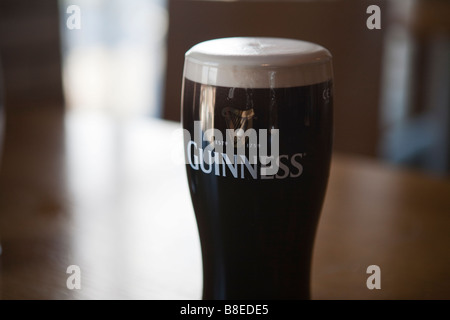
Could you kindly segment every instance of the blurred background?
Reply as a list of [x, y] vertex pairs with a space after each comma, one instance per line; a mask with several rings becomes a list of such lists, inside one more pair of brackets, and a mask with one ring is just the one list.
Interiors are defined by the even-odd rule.
[[[375, 158], [398, 165], [412, 167], [437, 175], [446, 176], [450, 170], [450, 96], [450, 2], [444, 0], [362, 1], [209, 1], [169, 0], [66, 0], [0, 0], [0, 48], [5, 91], [4, 99], [7, 111], [18, 108], [50, 108], [69, 110], [91, 110], [117, 117], [153, 117], [179, 121], [181, 81], [184, 52], [197, 42], [213, 38], [231, 36], [273, 36], [301, 39], [318, 43], [329, 49], [334, 57], [335, 87], [335, 150]], [[378, 5], [381, 11], [381, 29], [367, 29], [366, 22], [370, 15], [365, 11], [369, 5]], [[72, 4], [79, 8], [79, 25], [74, 28], [68, 27], [75, 11], [67, 11]]]

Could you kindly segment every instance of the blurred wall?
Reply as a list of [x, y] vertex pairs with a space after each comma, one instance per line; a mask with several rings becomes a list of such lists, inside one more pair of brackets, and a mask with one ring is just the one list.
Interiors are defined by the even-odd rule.
[[[335, 90], [335, 149], [341, 151], [376, 156], [379, 137], [379, 108], [384, 26], [382, 13], [386, 11], [387, 1], [319, 1], [240, 1], [234, 2], [169, 0], [169, 24], [167, 48], [167, 72], [166, 77], [163, 116], [168, 119], [180, 121], [180, 98], [184, 54], [190, 47], [199, 42], [214, 38], [233, 36], [270, 36], [300, 39], [318, 43], [329, 49], [334, 56]], [[369, 16], [366, 12], [367, 8], [371, 3], [381, 7], [382, 26], [381, 30], [369, 30], [366, 26], [366, 21]]]
[[63, 97], [61, 75], [61, 63], [58, 0], [42, 0], [38, 1], [28, 0], [0, 0], [0, 57], [3, 67], [3, 74], [6, 92], [6, 108], [16, 105], [23, 105], [31, 103], [57, 104], [62, 107]]

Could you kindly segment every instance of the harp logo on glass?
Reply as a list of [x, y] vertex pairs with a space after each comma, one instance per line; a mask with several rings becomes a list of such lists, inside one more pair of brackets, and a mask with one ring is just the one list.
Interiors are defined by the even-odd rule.
[[222, 115], [226, 120], [227, 127], [228, 127], [231, 140], [232, 142], [234, 139], [234, 146], [242, 145], [245, 144], [245, 135], [241, 136], [237, 135], [235, 130], [240, 130], [239, 133], [241, 133], [248, 128], [252, 128], [252, 123], [255, 115], [253, 109], [246, 110], [242, 110], [229, 107], [227, 107], [222, 110]]

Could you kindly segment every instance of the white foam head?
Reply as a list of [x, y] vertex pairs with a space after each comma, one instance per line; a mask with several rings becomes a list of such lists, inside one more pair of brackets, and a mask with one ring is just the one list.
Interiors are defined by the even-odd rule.
[[210, 40], [197, 44], [186, 53], [184, 75], [188, 79], [202, 84], [229, 87], [254, 88], [274, 88], [310, 85], [327, 81], [332, 79], [332, 57], [329, 51], [321, 46], [313, 43], [298, 40], [277, 38], [247, 37], [235, 37]]

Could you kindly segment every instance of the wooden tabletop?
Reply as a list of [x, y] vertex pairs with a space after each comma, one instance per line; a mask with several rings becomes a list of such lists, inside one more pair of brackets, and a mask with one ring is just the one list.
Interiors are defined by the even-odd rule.
[[[184, 166], [176, 161], [183, 147], [176, 134], [179, 124], [150, 118], [123, 119], [92, 112], [63, 112], [57, 108], [18, 108], [8, 112], [6, 138], [0, 175], [0, 298], [5, 299], [199, 299], [201, 295], [201, 255], [195, 219], [189, 196]], [[334, 154], [328, 189], [315, 244], [312, 278], [312, 299], [450, 299], [450, 180], [387, 165], [373, 160], [351, 156]], [[366, 269], [372, 265], [379, 266], [381, 289], [368, 289], [366, 282], [369, 276]], [[72, 279], [72, 275], [79, 275], [80, 289], [69, 289]], [[68, 270], [71, 265], [77, 266], [80, 272]]]

